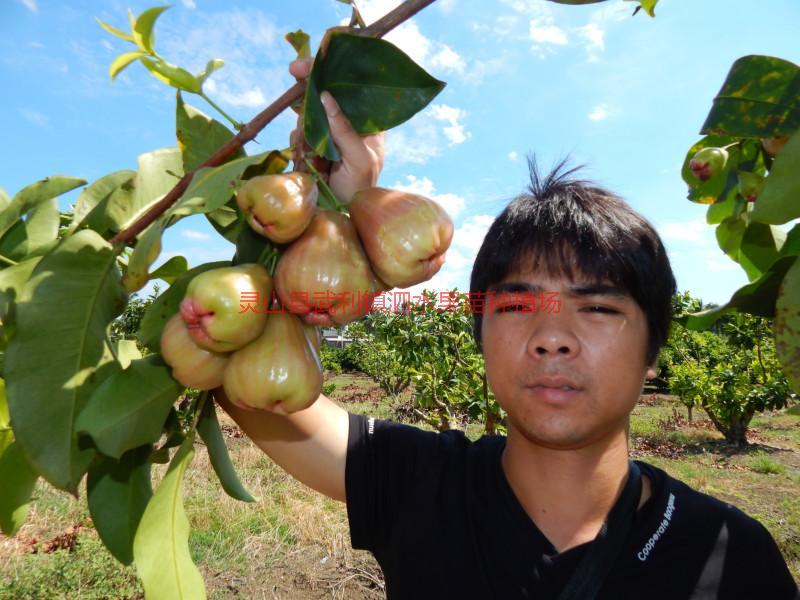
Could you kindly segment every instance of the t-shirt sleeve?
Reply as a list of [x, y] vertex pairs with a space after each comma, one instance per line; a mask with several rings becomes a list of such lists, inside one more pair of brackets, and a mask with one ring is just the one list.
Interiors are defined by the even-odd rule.
[[411, 426], [349, 413], [349, 430], [345, 477], [347, 511], [350, 529], [352, 548], [374, 551], [387, 541], [403, 510], [413, 510], [414, 499], [420, 489], [429, 492], [438, 471], [440, 435]]

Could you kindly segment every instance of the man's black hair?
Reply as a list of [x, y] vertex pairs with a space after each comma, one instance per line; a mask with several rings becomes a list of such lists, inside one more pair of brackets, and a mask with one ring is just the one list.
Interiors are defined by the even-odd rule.
[[[597, 282], [607, 281], [628, 293], [644, 311], [648, 325], [647, 365], [653, 364], [667, 337], [672, 316], [672, 297], [676, 291], [676, 283], [663, 243], [651, 224], [619, 197], [594, 183], [572, 177], [581, 167], [566, 169], [568, 158], [563, 160], [544, 178], [539, 174], [535, 157], [529, 158], [530, 184], [527, 192], [515, 198], [493, 222], [476, 257], [471, 274], [470, 298], [477, 298], [503, 279], [521, 268], [543, 269], [550, 277], [565, 277], [572, 280], [577, 273]], [[473, 336], [481, 348], [482, 310], [474, 310]]]

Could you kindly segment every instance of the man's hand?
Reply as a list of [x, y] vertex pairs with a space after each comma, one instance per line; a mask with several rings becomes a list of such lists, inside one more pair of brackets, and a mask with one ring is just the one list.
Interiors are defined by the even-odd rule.
[[[341, 161], [334, 162], [331, 169], [329, 184], [334, 193], [341, 202], [348, 204], [357, 191], [376, 185], [384, 160], [384, 133], [362, 136], [355, 131], [335, 100], [327, 91], [321, 93], [321, 100], [327, 115], [333, 141], [341, 155]], [[301, 59], [290, 63], [289, 72], [299, 80], [307, 77], [311, 69], [312, 59]], [[303, 143], [303, 123], [300, 115], [297, 127], [290, 135], [290, 142], [293, 147]]]

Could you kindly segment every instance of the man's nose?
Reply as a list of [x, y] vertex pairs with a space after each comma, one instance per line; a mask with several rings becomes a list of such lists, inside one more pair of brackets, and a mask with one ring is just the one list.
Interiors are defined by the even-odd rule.
[[572, 357], [578, 354], [579, 348], [579, 342], [571, 326], [570, 318], [566, 314], [548, 313], [538, 315], [534, 321], [528, 342], [528, 353], [535, 357], [542, 358], [552, 356]]

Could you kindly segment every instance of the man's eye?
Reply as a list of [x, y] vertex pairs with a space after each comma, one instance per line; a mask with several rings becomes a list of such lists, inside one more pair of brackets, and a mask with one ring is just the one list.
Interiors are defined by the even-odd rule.
[[584, 308], [587, 312], [596, 313], [602, 313], [613, 314], [619, 312], [609, 307], [595, 305], [593, 306], [589, 306]]
[[521, 304], [510, 304], [506, 305], [496, 306], [496, 313], [517, 312], [531, 312], [529, 307]]

